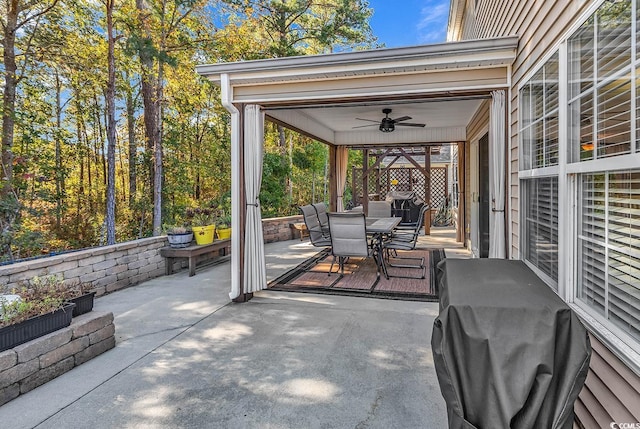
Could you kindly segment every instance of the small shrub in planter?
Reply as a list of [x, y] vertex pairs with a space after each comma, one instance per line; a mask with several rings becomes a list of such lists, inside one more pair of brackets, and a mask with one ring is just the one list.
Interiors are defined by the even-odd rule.
[[219, 239], [226, 239], [230, 238], [231, 234], [231, 216], [221, 216], [218, 221], [216, 228], [216, 233]]
[[193, 231], [196, 242], [199, 245], [209, 244], [213, 242], [215, 237], [215, 227], [217, 216], [217, 211], [213, 206], [208, 208], [202, 208], [186, 209], [185, 216]]
[[93, 309], [95, 293], [92, 289], [92, 285], [89, 283], [79, 283], [68, 286], [67, 301], [75, 304], [73, 311], [73, 318], [89, 312]]
[[42, 278], [36, 277], [28, 284], [11, 292], [21, 298], [8, 300], [4, 299], [0, 300], [0, 351], [3, 351], [67, 326], [71, 323], [72, 312], [75, 305], [67, 301], [68, 287], [55, 276]]
[[176, 226], [166, 229], [169, 245], [174, 248], [181, 248], [188, 247], [191, 243], [193, 239], [193, 232], [186, 227], [182, 226]]

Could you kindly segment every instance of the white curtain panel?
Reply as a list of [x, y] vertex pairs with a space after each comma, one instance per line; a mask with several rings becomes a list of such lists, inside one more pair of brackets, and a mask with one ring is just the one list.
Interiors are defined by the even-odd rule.
[[490, 220], [490, 236], [489, 257], [504, 259], [506, 254], [505, 231], [505, 139], [505, 92], [502, 90], [492, 92], [492, 100], [490, 112], [489, 137], [489, 146], [490, 156], [489, 160], [490, 178], [491, 207]]
[[346, 184], [347, 174], [348, 154], [348, 150], [346, 146], [336, 146], [336, 180], [338, 189], [337, 190], [337, 203], [336, 212], [344, 212], [344, 203], [343, 196]]
[[244, 160], [245, 188], [247, 208], [245, 234], [244, 270], [244, 293], [250, 293], [265, 289], [267, 285], [266, 269], [264, 253], [264, 246], [261, 213], [259, 202], [263, 165], [264, 123], [264, 114], [257, 105], [248, 105], [245, 107]]

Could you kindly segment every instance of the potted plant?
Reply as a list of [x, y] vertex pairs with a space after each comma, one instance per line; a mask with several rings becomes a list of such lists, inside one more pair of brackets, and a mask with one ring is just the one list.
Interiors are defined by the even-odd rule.
[[166, 229], [166, 232], [169, 244], [173, 248], [181, 248], [188, 247], [191, 243], [193, 239], [193, 233], [188, 227], [182, 226], [173, 226]]
[[67, 299], [68, 302], [75, 304], [73, 311], [73, 318], [92, 311], [94, 303], [95, 292], [91, 283], [76, 283], [68, 286]]
[[216, 228], [216, 232], [218, 239], [226, 239], [230, 238], [231, 234], [231, 215], [222, 215], [218, 220]]
[[35, 277], [27, 284], [23, 285], [18, 289], [12, 290], [11, 298], [7, 299], [5, 295], [0, 301], [0, 352], [11, 348], [70, 325], [75, 304], [67, 302], [68, 288], [56, 276]]
[[194, 236], [198, 245], [210, 244], [214, 241], [215, 225], [215, 210], [212, 208], [196, 208], [187, 210], [186, 215], [187, 219], [189, 219]]

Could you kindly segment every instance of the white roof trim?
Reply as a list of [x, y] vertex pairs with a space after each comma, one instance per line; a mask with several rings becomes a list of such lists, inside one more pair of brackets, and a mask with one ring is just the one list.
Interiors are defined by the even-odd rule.
[[447, 41], [451, 42], [459, 40], [461, 35], [461, 29], [464, 13], [464, 8], [466, 4], [466, 1], [460, 0], [451, 0], [450, 5], [448, 21], [447, 32]]
[[518, 36], [510, 36], [501, 38], [473, 40], [407, 47], [327, 54], [311, 56], [303, 56], [203, 65], [196, 66], [197, 72], [215, 82], [219, 81], [222, 74], [229, 74], [232, 84], [251, 84], [280, 81], [341, 77], [348, 75], [362, 75], [393, 72], [402, 72], [407, 68], [416, 71], [421, 69], [428, 70], [450, 68], [475, 67], [479, 65], [509, 65], [514, 60], [518, 42]]

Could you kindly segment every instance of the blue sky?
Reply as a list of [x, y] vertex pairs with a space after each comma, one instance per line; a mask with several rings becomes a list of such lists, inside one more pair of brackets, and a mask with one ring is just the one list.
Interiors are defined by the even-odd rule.
[[446, 31], [450, 0], [369, 0], [369, 5], [375, 11], [370, 22], [374, 33], [378, 38], [379, 43], [384, 43], [386, 47], [395, 47], [444, 42], [446, 38]]

